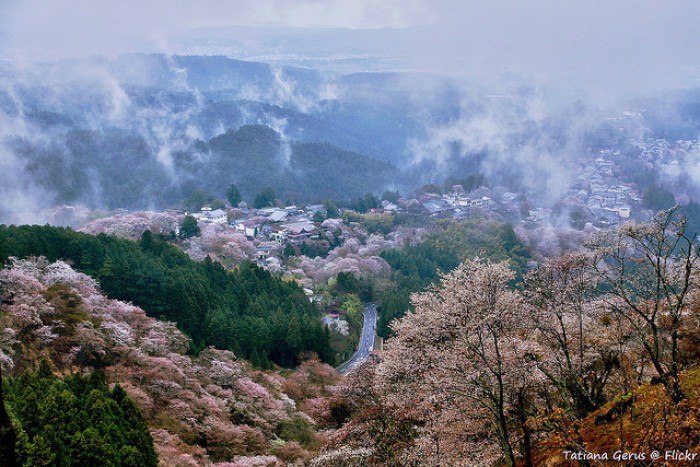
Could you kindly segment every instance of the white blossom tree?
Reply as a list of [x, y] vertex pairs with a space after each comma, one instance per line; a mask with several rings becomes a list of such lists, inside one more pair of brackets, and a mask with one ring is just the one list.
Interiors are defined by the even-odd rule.
[[671, 399], [678, 403], [685, 397], [680, 386], [680, 375], [682, 359], [680, 346], [684, 331], [693, 327], [690, 317], [694, 313], [691, 300], [698, 288], [698, 250], [695, 236], [686, 231], [686, 219], [680, 216], [677, 207], [666, 211], [660, 211], [651, 222], [642, 224], [629, 223], [612, 232], [607, 232], [596, 237], [588, 244], [594, 255], [595, 270], [608, 293], [605, 298], [608, 308], [632, 327], [654, 370], [658, 379], [665, 387]]
[[384, 358], [378, 370], [387, 389], [387, 405], [401, 407], [422, 422], [414, 451], [425, 462], [441, 465], [466, 460], [475, 464], [502, 462], [513, 467], [519, 457], [529, 458], [529, 434], [524, 422], [531, 406], [538, 375], [534, 359], [522, 358], [538, 350], [529, 335], [530, 330], [526, 324], [531, 311], [520, 294], [509, 287], [515, 273], [504, 263], [495, 264], [475, 260], [467, 261], [450, 273], [443, 276], [439, 286], [427, 292], [413, 295], [414, 311], [392, 325], [397, 337], [388, 342]]

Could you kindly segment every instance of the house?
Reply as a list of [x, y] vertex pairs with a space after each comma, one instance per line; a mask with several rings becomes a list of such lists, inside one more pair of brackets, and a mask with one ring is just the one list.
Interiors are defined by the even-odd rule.
[[287, 236], [289, 231], [287, 228], [282, 225], [273, 225], [269, 227], [267, 234], [270, 240], [276, 242], [281, 245], [287, 240]]
[[200, 212], [192, 215], [199, 221], [204, 224], [218, 224], [227, 222], [227, 213], [221, 209], [211, 210], [212, 209], [205, 206]]
[[491, 206], [492, 202], [492, 201], [489, 197], [483, 196], [479, 198], [477, 198], [471, 199], [469, 203], [470, 208], [471, 207], [477, 207], [486, 208]]
[[284, 209], [289, 215], [293, 217], [295, 216], [299, 216], [304, 214], [304, 210], [294, 205], [290, 205], [292, 206], [286, 206]]
[[288, 211], [278, 209], [271, 213], [268, 218], [272, 222], [280, 222], [288, 218], [290, 214]]
[[265, 260], [266, 259], [270, 256], [272, 248], [268, 247], [257, 247], [256, 250], [256, 255], [257, 259], [261, 260]]
[[398, 205], [394, 204], [387, 200], [383, 200], [385, 201], [382, 201], [382, 206], [385, 211], [398, 211], [399, 209]]
[[603, 209], [596, 209], [592, 210], [595, 217], [594, 226], [602, 228], [607, 228], [615, 226], [620, 223], [620, 218], [617, 212], [607, 210]]
[[443, 212], [447, 212], [455, 209], [447, 203], [447, 201], [440, 199], [433, 199], [428, 201], [427, 201], [422, 204], [425, 209], [432, 215], [436, 215]]
[[619, 217], [621, 219], [629, 219], [630, 217], [631, 211], [630, 207], [624, 206], [615, 206], [617, 207], [607, 208], [603, 208], [607, 211], [616, 213]]
[[246, 237], [253, 238], [257, 235], [260, 225], [259, 223], [248, 220], [244, 220], [242, 221], [238, 221], [232, 224], [236, 231], [244, 234]]
[[298, 242], [310, 239], [315, 239], [319, 238], [319, 224], [308, 221], [297, 222], [284, 224], [281, 225], [287, 230], [287, 239], [294, 242]]

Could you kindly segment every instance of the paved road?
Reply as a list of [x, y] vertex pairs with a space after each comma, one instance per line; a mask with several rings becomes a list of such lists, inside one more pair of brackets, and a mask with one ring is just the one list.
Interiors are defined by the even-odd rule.
[[374, 348], [374, 343], [376, 334], [377, 312], [376, 304], [372, 303], [365, 304], [364, 321], [359, 348], [349, 360], [339, 366], [338, 370], [341, 374], [345, 374], [351, 371], [358, 366], [367, 358]]

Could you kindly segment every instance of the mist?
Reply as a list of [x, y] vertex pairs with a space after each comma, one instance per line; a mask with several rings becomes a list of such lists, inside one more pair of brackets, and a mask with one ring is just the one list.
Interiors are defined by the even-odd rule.
[[[683, 138], [697, 139], [697, 121], [677, 110], [680, 100], [668, 105], [669, 96], [696, 88], [700, 74], [700, 64], [694, 55], [700, 44], [693, 20], [700, 14], [698, 2], [680, 0], [661, 3], [649, 0], [606, 2], [597, 0], [571, 2], [498, 0], [493, 2], [383, 1], [208, 1], [195, 7], [184, 1], [100, 2], [54, 0], [0, 3], [0, 55], [5, 83], [0, 95], [0, 165], [3, 184], [3, 221], [61, 203], [82, 204], [92, 207], [160, 208], [177, 204], [193, 188], [224, 185], [205, 178], [227, 164], [208, 145], [220, 136], [233, 137], [244, 125], [262, 125], [273, 130], [275, 174], [291, 171], [298, 180], [284, 189], [297, 194], [313, 170], [303, 170], [294, 155], [295, 144], [330, 144], [331, 149], [315, 146], [321, 160], [347, 150], [347, 157], [367, 157], [410, 173], [376, 180], [375, 192], [389, 186], [409, 191], [414, 184], [480, 172], [494, 183], [519, 189], [551, 205], [567, 191], [573, 174], [571, 161], [591, 151], [587, 135], [628, 111], [645, 115], [631, 127], [616, 131], [628, 140], [655, 133], [647, 115], [666, 104], [684, 130]], [[133, 186], [126, 171], [116, 180], [129, 186], [130, 196], [104, 185], [118, 183], [94, 167], [113, 167], [130, 164], [157, 181], [149, 187]], [[665, 176], [697, 185], [693, 152], [661, 167]], [[69, 181], [57, 182], [41, 171], [41, 160], [55, 162], [85, 186], [72, 190]], [[246, 174], [228, 174], [233, 182]]]
[[[504, 73], [515, 73], [550, 84], [565, 82], [600, 96], [625, 91], [639, 93], [670, 86], [696, 84], [698, 77], [698, 64], [694, 54], [700, 44], [694, 20], [700, 12], [700, 5], [691, 0], [673, 0], [663, 3], [650, 0], [625, 0], [614, 2], [595, 0], [567, 2], [540, 0], [525, 3], [515, 0], [497, 0], [492, 2], [412, 1], [387, 0], [376, 2], [365, 0], [350, 3], [339, 1], [291, 1], [265, 0], [257, 2], [210, 0], [195, 6], [185, 1], [101, 2], [53, 0], [35, 1], [2, 4], [2, 58], [17, 60], [49, 60], [97, 55], [110, 56], [131, 52], [179, 54], [187, 47], [183, 40], [195, 31], [216, 31], [221, 39], [227, 37], [225, 27], [238, 26], [278, 28], [305, 28], [309, 34], [334, 28], [344, 30], [394, 30], [403, 44], [393, 44], [395, 54], [403, 59], [399, 65], [433, 73], [469, 76], [485, 80]], [[265, 39], [241, 30], [239, 40], [252, 49]], [[361, 53], [387, 52], [377, 40]], [[359, 52], [355, 45], [345, 43], [337, 51]], [[284, 35], [278, 37], [280, 48], [284, 47]], [[326, 45], [318, 42], [314, 47], [321, 49]], [[302, 51], [278, 50], [290, 54]]]

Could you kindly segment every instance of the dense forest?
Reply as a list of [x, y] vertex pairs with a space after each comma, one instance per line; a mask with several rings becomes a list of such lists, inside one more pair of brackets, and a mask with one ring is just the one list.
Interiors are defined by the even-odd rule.
[[175, 322], [193, 340], [191, 351], [195, 353], [209, 345], [232, 351], [264, 368], [272, 362], [285, 366], [295, 366], [300, 352], [315, 351], [324, 361], [332, 361], [328, 331], [321, 323], [316, 310], [296, 283], [286, 283], [252, 264], [244, 263], [237, 270], [227, 272], [221, 265], [208, 259], [200, 263], [191, 260], [177, 248], [146, 231], [138, 243], [104, 235], [92, 236], [67, 229], [45, 226], [0, 226], [0, 261], [4, 262], [10, 257], [44, 256], [50, 261], [67, 260], [77, 269], [95, 278], [109, 297], [131, 302], [143, 308], [150, 316]]
[[58, 465], [67, 466], [84, 466], [88, 465], [145, 467], [159, 465], [149, 430], [139, 409], [118, 384], [110, 391], [100, 374], [94, 371], [89, 377], [78, 374], [62, 379], [53, 373], [47, 361], [43, 360], [36, 371], [26, 371], [17, 377], [5, 379], [3, 392], [6, 407], [14, 424], [16, 444], [16, 458], [2, 457], [3, 465], [40, 466]]

